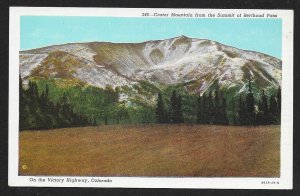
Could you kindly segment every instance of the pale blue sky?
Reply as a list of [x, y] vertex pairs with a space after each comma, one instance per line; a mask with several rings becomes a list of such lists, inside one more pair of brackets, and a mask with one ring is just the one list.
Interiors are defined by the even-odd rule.
[[211, 19], [205, 18], [128, 18], [106, 17], [84, 17], [62, 16], [21, 16], [21, 50], [37, 48], [50, 45], [74, 42], [82, 42], [101, 41], [125, 43], [132, 42], [141, 42], [149, 40], [164, 39], [170, 38], [182, 35], [195, 38], [203, 38], [212, 40], [242, 49], [256, 51], [271, 55], [281, 59], [281, 42], [282, 28], [281, 19], [233, 19], [215, 18]]

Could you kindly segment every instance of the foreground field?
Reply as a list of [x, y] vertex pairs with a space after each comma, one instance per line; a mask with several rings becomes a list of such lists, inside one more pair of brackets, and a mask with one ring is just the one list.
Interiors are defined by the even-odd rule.
[[253, 176], [274, 177], [280, 175], [280, 126], [239, 127], [235, 126], [169, 125], [157, 125], [133, 126], [106, 126], [79, 128], [70, 128], [45, 131], [24, 131], [20, 133], [20, 154], [19, 175], [61, 175], [114, 176], [235, 176]]

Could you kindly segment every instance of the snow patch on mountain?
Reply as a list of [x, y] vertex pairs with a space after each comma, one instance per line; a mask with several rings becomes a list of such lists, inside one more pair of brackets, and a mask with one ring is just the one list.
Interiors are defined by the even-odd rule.
[[77, 72], [73, 74], [75, 77], [91, 85], [99, 87], [104, 88], [108, 85], [113, 87], [114, 88], [118, 86], [123, 86], [132, 84], [130, 81], [123, 77], [121, 77], [110, 71], [102, 68], [97, 67], [95, 68], [89, 68], [83, 67], [85, 68], [80, 68], [75, 71]]
[[20, 54], [19, 58], [20, 62], [20, 75], [24, 78], [30, 75], [31, 71], [32, 70], [38, 66], [39, 66], [42, 61], [49, 55], [46, 54]]
[[32, 70], [37, 67], [41, 66], [41, 62], [52, 52], [57, 51], [62, 51], [68, 53], [81, 64], [76, 69], [73, 76], [92, 85], [102, 87], [109, 85], [114, 87], [118, 86], [129, 85], [140, 80], [145, 80], [150, 82], [169, 85], [194, 81], [199, 83], [199, 92], [202, 92], [209, 88], [215, 81], [219, 81], [221, 88], [229, 88], [236, 85], [243, 86], [250, 79], [258, 77], [266, 85], [276, 86], [281, 84], [281, 60], [264, 54], [252, 51], [247, 51], [224, 45], [210, 40], [204, 39], [189, 38], [184, 36], [180, 36], [171, 39], [150, 41], [136, 44], [130, 43], [127, 44], [100, 42], [67, 44], [47, 47], [20, 52], [20, 72], [22, 78], [29, 76]]

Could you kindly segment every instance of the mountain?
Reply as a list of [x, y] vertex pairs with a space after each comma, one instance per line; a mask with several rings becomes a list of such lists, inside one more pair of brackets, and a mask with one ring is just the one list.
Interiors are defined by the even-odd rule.
[[103, 42], [73, 43], [51, 46], [30, 50], [20, 51], [20, 74], [25, 82], [32, 78], [60, 78], [77, 83], [88, 84], [93, 86], [104, 87], [108, 85], [113, 87], [122, 86], [129, 86], [137, 84], [141, 81], [146, 81], [153, 84], [165, 86], [183, 84], [187, 90], [192, 93], [202, 93], [213, 87], [217, 83], [221, 89], [234, 89], [235, 93], [237, 94], [246, 90], [246, 85], [250, 79], [257, 94], [262, 89], [269, 89], [276, 88], [281, 85], [281, 69], [282, 63], [280, 59], [264, 54], [252, 51], [243, 50], [228, 46], [211, 40], [190, 38], [185, 36], [178, 37], [162, 40], [149, 41], [141, 43], [115, 43]]

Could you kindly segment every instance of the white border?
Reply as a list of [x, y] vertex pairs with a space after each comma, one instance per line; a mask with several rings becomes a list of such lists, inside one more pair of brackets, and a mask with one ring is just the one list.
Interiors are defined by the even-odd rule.
[[[122, 8], [66, 8], [32, 7], [10, 7], [9, 28], [9, 155], [8, 182], [9, 186], [36, 186], [47, 187], [51, 186], [60, 187], [122, 187], [153, 188], [211, 188], [222, 189], [226, 188], [231, 189], [292, 189], [293, 171], [293, 72], [293, 18], [294, 14], [292, 10], [242, 10], [200, 9], [172, 9]], [[125, 17], [141, 17], [143, 12], [158, 13], [170, 13], [174, 12], [179, 13], [239, 13], [268, 13], [277, 14], [282, 20], [282, 96], [281, 148], [281, 178], [259, 178], [255, 177], [247, 178], [228, 177], [224, 178], [219, 177], [213, 178], [209, 177], [179, 178], [151, 177], [109, 177], [113, 181], [110, 183], [53, 183], [30, 182], [31, 176], [18, 176], [18, 144], [19, 137], [18, 124], [19, 82], [19, 61], [20, 39], [20, 16], [28, 15], [67, 16], [102, 16]], [[276, 182], [280, 184], [262, 184], [261, 181]], [[84, 177], [90, 181], [93, 177]], [[104, 181], [107, 177], [98, 177]], [[61, 179], [66, 179], [66, 177], [55, 177]], [[47, 180], [47, 175], [43, 177]]]

